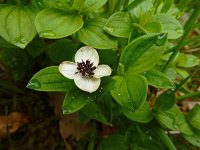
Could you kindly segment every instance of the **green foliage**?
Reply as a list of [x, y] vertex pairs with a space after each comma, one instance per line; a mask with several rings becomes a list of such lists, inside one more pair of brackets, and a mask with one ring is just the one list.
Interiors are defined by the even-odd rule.
[[[170, 0], [35, 0], [30, 1], [10, 0], [0, 2], [0, 72], [0, 78], [0, 92], [11, 90], [15, 95], [23, 94], [23, 90], [19, 89], [18, 85], [28, 81], [27, 88], [38, 91], [53, 92], [61, 92], [65, 94], [61, 112], [66, 115], [78, 112], [84, 123], [91, 120], [92, 124], [100, 129], [104, 125], [112, 126], [116, 132], [103, 139], [99, 136], [97, 141], [93, 140], [88, 145], [88, 150], [96, 147], [100, 150], [136, 150], [155, 150], [166, 149], [175, 150], [179, 148], [177, 143], [184, 143], [170, 133], [175, 131], [187, 141], [196, 147], [200, 147], [199, 141], [200, 135], [200, 106], [196, 105], [190, 110], [185, 111], [178, 107], [183, 103], [177, 101], [189, 98], [193, 100], [198, 99], [199, 93], [197, 85], [199, 81], [198, 67], [200, 62], [199, 45], [199, 25], [197, 21], [200, 13], [198, 0], [192, 1], [182, 0], [178, 1]], [[94, 88], [90, 81], [95, 80], [99, 87], [95, 92], [89, 93], [81, 90], [75, 86], [84, 78], [84, 87]], [[88, 56], [81, 51], [81, 59], [77, 60], [77, 50], [85, 46], [96, 48], [95, 52], [88, 52]], [[64, 77], [60, 71], [60, 65], [63, 61], [67, 61], [70, 65], [64, 69]], [[95, 70], [101, 75], [109, 74], [110, 76], [97, 79]], [[93, 60], [98, 62], [99, 67], [105, 66], [101, 71]], [[71, 73], [69, 79], [65, 75]], [[91, 53], [98, 53], [98, 57]], [[90, 57], [86, 62], [85, 57]], [[70, 64], [69, 60], [76, 63]], [[70, 72], [70, 66], [74, 72]], [[78, 81], [76, 75], [80, 75]], [[17, 85], [11, 84], [17, 81]]]
[[131, 30], [132, 28], [131, 22], [132, 23], [130, 15], [126, 13], [122, 12], [118, 12], [116, 13], [115, 13], [111, 16], [110, 17], [106, 23], [103, 29], [110, 34], [117, 37], [121, 37], [128, 38]]
[[123, 107], [130, 110], [135, 111], [144, 104], [145, 100], [146, 100], [147, 86], [147, 82], [145, 78], [143, 76], [132, 73], [133, 74], [126, 74], [124, 77], [120, 76], [116, 76], [113, 78], [117, 81], [116, 82], [111, 90], [111, 93], [114, 99]]
[[184, 134], [189, 135], [193, 135], [192, 129], [191, 128], [187, 122], [186, 123], [186, 119], [184, 115], [179, 109], [177, 105], [174, 105], [173, 107], [165, 111], [160, 111], [156, 113], [156, 118], [161, 125], [163, 125], [163, 126], [173, 130], [177, 130]]
[[127, 72], [133, 72], [140, 73], [150, 69], [158, 62], [162, 55], [165, 49], [164, 44], [166, 40], [166, 35], [160, 34], [148, 34], [150, 35], [145, 35], [138, 38], [134, 40], [126, 46], [122, 52], [120, 59], [120, 63], [124, 64], [125, 68], [126, 71], [127, 69]]
[[77, 10], [79, 14], [87, 14], [97, 10], [98, 9], [104, 5], [107, 1], [108, 0], [100, 0], [102, 1], [96, 0], [74, 0], [72, 7], [73, 9]]
[[146, 123], [152, 120], [153, 116], [150, 106], [149, 107], [148, 103], [145, 102], [140, 108], [136, 110], [136, 111], [125, 108], [122, 109], [122, 113], [128, 118], [134, 121], [142, 123]]
[[172, 90], [168, 90], [166, 91], [157, 97], [159, 98], [156, 99], [155, 106], [155, 110], [158, 111], [164, 111], [169, 109], [173, 107], [175, 103], [176, 99], [175, 98], [175, 94]]
[[200, 105], [195, 105], [191, 111], [190, 112], [188, 116], [189, 123], [195, 128], [198, 129], [200, 129], [200, 123], [199, 125], [200, 121], [200, 115], [199, 117], [200, 111]]
[[84, 25], [82, 29], [77, 33], [80, 40], [82, 42], [87, 45], [89, 45], [95, 48], [102, 49], [106, 49], [117, 48], [117, 40], [106, 33], [103, 29], [105, 22], [106, 24], [106, 19], [102, 18], [97, 18], [99, 19], [93, 19], [87, 20], [87, 21]]
[[[74, 43], [72, 40], [66, 39], [60, 39], [58, 40], [53, 43], [49, 45], [48, 45], [47, 49], [47, 53], [52, 63], [58, 64], [63, 61], [68, 60], [72, 60], [74, 54], [77, 49], [78, 45], [79, 44]], [[55, 50], [56, 48], [56, 52]]]
[[183, 135], [184, 138], [189, 142], [194, 145], [198, 147], [200, 147], [200, 140], [199, 142], [200, 136], [200, 131], [198, 130], [194, 130], [194, 134], [192, 135]]
[[[81, 17], [70, 14], [62, 10], [50, 8], [49, 9], [45, 9], [39, 12], [36, 17], [35, 23], [38, 34], [39, 32], [40, 37], [52, 39], [56, 39], [65, 37], [70, 35], [74, 33], [80, 29], [83, 25], [83, 21]], [[51, 23], [50, 24], [47, 22], [51, 21]]]
[[90, 118], [96, 120], [105, 124], [108, 124], [107, 120], [104, 115], [100, 108], [99, 107], [95, 102], [96, 101], [91, 100], [82, 110], [81, 108], [81, 112]]
[[169, 79], [167, 75], [157, 70], [147, 70], [149, 71], [145, 71], [143, 74], [146, 78], [148, 80], [148, 84], [154, 87], [159, 88], [175, 88], [175, 86], [172, 80]]
[[34, 24], [36, 13], [36, 9], [32, 7], [24, 6], [5, 5], [1, 8], [0, 13], [0, 27], [1, 25], [0, 31], [0, 35], [9, 42], [21, 48], [25, 48], [30, 41], [35, 37], [36, 33], [35, 25]]
[[52, 66], [41, 70], [32, 77], [27, 85], [28, 88], [40, 91], [51, 91], [64, 92], [70, 90], [73, 84], [73, 81], [68, 79], [64, 77], [59, 73], [58, 68], [57, 66]]
[[112, 135], [104, 139], [100, 144], [98, 148], [98, 150], [128, 150], [128, 146], [126, 144], [125, 137], [123, 135], [115, 134], [117, 135]]
[[159, 15], [155, 15], [152, 19], [153, 21], [157, 21], [161, 23], [162, 27], [162, 32], [167, 33], [168, 35], [168, 39], [176, 39], [182, 36], [183, 34], [183, 28], [182, 26], [177, 19], [170, 15], [164, 14], [157, 14]]
[[69, 114], [74, 112], [80, 109], [88, 103], [91, 99], [89, 95], [85, 93], [81, 93], [81, 91], [76, 88], [74, 88], [70, 90], [69, 93], [66, 94], [63, 104], [63, 114]]

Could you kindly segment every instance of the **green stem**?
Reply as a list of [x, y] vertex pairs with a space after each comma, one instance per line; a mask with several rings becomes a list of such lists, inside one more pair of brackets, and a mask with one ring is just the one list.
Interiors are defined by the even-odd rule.
[[182, 87], [182, 85], [188, 81], [200, 68], [200, 67], [198, 67], [187, 77], [178, 85], [177, 86], [175, 90], [173, 91], [176, 92]]
[[[189, 44], [191, 44], [199, 40], [200, 39], [200, 35], [193, 37], [182, 42], [181, 47], [183, 47]], [[173, 47], [171, 48], [164, 53], [165, 54], [169, 53], [174, 51], [175, 47]]]
[[193, 25], [193, 29], [198, 28], [200, 27], [200, 23], [197, 23]]
[[176, 100], [182, 100], [187, 98], [191, 98], [198, 97], [200, 96], [200, 91], [196, 92], [188, 94], [181, 96], [177, 97]]
[[175, 47], [173, 52], [169, 59], [166, 63], [162, 70], [162, 72], [166, 72], [166, 71], [169, 67], [172, 62], [176, 56], [178, 52], [182, 47], [184, 40], [192, 28], [195, 21], [198, 16], [199, 12], [200, 14], [200, 10], [197, 6], [196, 10], [195, 8], [192, 14], [188, 20], [184, 27], [185, 32], [178, 45]]
[[182, 39], [179, 44], [175, 47], [174, 47], [173, 51], [174, 50], [172, 54], [168, 60], [165, 65], [162, 69], [162, 72], [166, 72], [172, 62], [176, 56], [181, 47], [182, 41]]

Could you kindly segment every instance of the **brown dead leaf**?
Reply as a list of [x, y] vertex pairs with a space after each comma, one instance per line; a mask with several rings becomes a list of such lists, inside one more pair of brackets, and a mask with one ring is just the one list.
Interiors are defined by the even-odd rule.
[[85, 124], [81, 124], [79, 117], [77, 113], [73, 113], [75, 114], [71, 114], [61, 118], [59, 124], [59, 128], [61, 136], [63, 139], [67, 139], [68, 137], [72, 136], [78, 141], [87, 131], [88, 133], [89, 126]]
[[187, 99], [189, 100], [181, 101], [180, 100], [179, 105], [182, 105], [180, 107], [182, 111], [190, 111], [196, 104], [200, 104], [200, 102], [195, 101], [191, 100]]
[[116, 128], [113, 127], [108, 125], [103, 124], [102, 129], [100, 133], [101, 136], [104, 137], [114, 134], [116, 132]]
[[76, 113], [75, 113], [68, 115], [63, 115], [62, 110], [62, 106], [64, 98], [65, 95], [61, 93], [49, 93], [49, 97], [50, 97], [49, 101], [49, 105], [54, 107], [55, 114], [60, 118], [59, 125], [59, 129], [61, 136], [62, 137], [64, 141], [68, 138], [72, 136], [77, 142], [85, 133], [87, 133], [89, 128], [90, 128], [89, 125], [81, 124], [79, 117], [80, 116]]
[[0, 116], [0, 139], [3, 139], [4, 138], [9, 134], [15, 133], [17, 130], [18, 129], [25, 124], [29, 122], [28, 117], [25, 115], [21, 113], [17, 112], [13, 112], [8, 115], [6, 116]]

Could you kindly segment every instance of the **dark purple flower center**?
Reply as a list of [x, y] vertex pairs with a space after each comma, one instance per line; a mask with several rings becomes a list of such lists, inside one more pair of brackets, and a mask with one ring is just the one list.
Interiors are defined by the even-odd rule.
[[96, 68], [96, 67], [92, 65], [94, 64], [89, 61], [91, 60], [86, 60], [86, 61], [85, 63], [82, 59], [82, 62], [77, 62], [77, 71], [78, 69], [79, 73], [83, 74], [81, 75], [83, 76], [91, 77], [92, 78], [94, 74], [93, 72]]

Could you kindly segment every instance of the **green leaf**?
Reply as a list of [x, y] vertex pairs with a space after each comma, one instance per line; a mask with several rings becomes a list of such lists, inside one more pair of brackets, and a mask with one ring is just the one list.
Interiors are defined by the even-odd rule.
[[162, 142], [169, 148], [167, 149], [173, 150], [177, 150], [171, 139], [169, 137], [165, 132], [163, 129], [157, 127], [155, 128], [154, 128], [153, 132], [155, 132], [158, 138], [162, 140]]
[[90, 118], [96, 120], [105, 124], [109, 124], [107, 121], [107, 120], [104, 115], [102, 111], [99, 107], [95, 102], [96, 101], [92, 100], [90, 102], [81, 109], [82, 114], [83, 113]]
[[36, 10], [32, 7], [26, 6], [19, 5], [21, 6], [11, 5], [3, 5], [5, 6], [1, 8], [0, 15], [0, 26], [1, 26], [0, 30], [0, 34], [4, 39], [13, 44], [21, 48], [25, 48], [26, 47], [28, 43], [30, 43], [35, 36], [36, 35], [36, 31], [34, 23], [35, 21]]
[[147, 70], [149, 71], [145, 71], [143, 74], [146, 78], [148, 80], [148, 84], [154, 87], [159, 88], [175, 88], [175, 85], [171, 79], [170, 78], [169, 79], [167, 75], [157, 70]]
[[161, 13], [165, 13], [169, 11], [172, 6], [173, 6], [174, 0], [165, 0], [161, 10]]
[[146, 79], [142, 76], [137, 74], [133, 74], [133, 73], [131, 74], [125, 74], [125, 76], [124, 77], [120, 76], [115, 76], [114, 78], [116, 81], [112, 89], [111, 90], [111, 94], [114, 99], [124, 108], [131, 109], [129, 110], [135, 111], [144, 104], [145, 100], [146, 100], [147, 90], [147, 83]]
[[[105, 117], [106, 117], [107, 121], [110, 124], [108, 125], [112, 125], [114, 113], [114, 111], [116, 111], [115, 107], [116, 103], [114, 105], [113, 103], [113, 99], [110, 93], [111, 92], [108, 92], [103, 94], [99, 97], [97, 97], [93, 99], [97, 103], [98, 107], [102, 110]], [[110, 88], [109, 89], [110, 91]]]
[[152, 120], [153, 116], [151, 110], [151, 109], [146, 101], [140, 108], [135, 111], [131, 111], [130, 109], [123, 108], [122, 111], [125, 116], [130, 119], [134, 121], [142, 123], [146, 123]]
[[168, 39], [176, 39], [182, 36], [183, 34], [183, 28], [182, 26], [176, 18], [170, 15], [164, 14], [158, 14], [154, 16], [152, 20], [153, 21], [157, 21], [161, 23], [162, 27], [162, 32], [167, 33], [168, 37]]
[[125, 73], [125, 68], [123, 64], [119, 63], [117, 70], [118, 75], [123, 76]]
[[200, 129], [200, 105], [198, 104], [196, 105], [195, 105], [189, 113], [188, 117], [187, 117], [189, 122], [194, 128], [199, 129]]
[[108, 49], [117, 48], [117, 40], [112, 37], [107, 33], [103, 30], [103, 28], [106, 22], [106, 19], [100, 18], [96, 19], [91, 19], [86, 21], [82, 29], [78, 31], [78, 37], [80, 40], [82, 42], [87, 45], [89, 45], [94, 48], [103, 49]]
[[145, 25], [144, 28], [144, 29], [150, 33], [161, 33], [162, 31], [162, 27], [161, 23], [160, 23], [156, 21], [152, 22], [151, 22]]
[[150, 123], [146, 125], [143, 125], [134, 123], [126, 130], [126, 134], [125, 135], [127, 143], [129, 143], [131, 148], [128, 149], [134, 148], [132, 149], [135, 150], [163, 150], [166, 148], [160, 142], [160, 140], [153, 130], [155, 126], [155, 124], [153, 125]]
[[153, 6], [153, 4], [152, 0], [142, 0], [144, 1], [140, 0], [141, 1], [143, 2], [140, 2], [137, 6], [136, 4], [137, 7], [133, 9], [130, 10], [132, 16], [136, 18], [140, 18], [143, 14], [147, 13]]
[[125, 137], [123, 135], [115, 134], [113, 135], [112, 135], [102, 140], [102, 141], [99, 145], [97, 149], [100, 150], [128, 150], [128, 145], [126, 144]]
[[132, 22], [131, 18], [129, 14], [124, 12], [117, 12], [110, 16], [110, 17], [107, 21], [104, 27], [103, 28], [105, 31], [112, 35], [117, 37], [128, 38], [132, 29]]
[[109, 14], [112, 14], [116, 12], [120, 12], [122, 10], [128, 5], [129, 1], [130, 0], [122, 0], [124, 1], [120, 0], [108, 0], [108, 10]]
[[179, 53], [176, 63], [176, 66], [186, 68], [188, 68], [196, 66], [200, 63], [200, 58], [197, 56], [190, 54]]
[[157, 110], [164, 111], [169, 109], [173, 107], [176, 101], [175, 94], [172, 90], [168, 90], [164, 92], [160, 95], [158, 97], [155, 102], [155, 110]]
[[83, 21], [81, 17], [67, 13], [67, 12], [62, 10], [51, 8], [47, 9], [45, 9], [41, 11], [37, 14], [35, 23], [37, 31], [41, 37], [52, 39], [56, 39], [66, 37], [78, 31], [83, 25]]
[[126, 72], [135, 72], [140, 73], [150, 69], [158, 62], [162, 55], [165, 49], [166, 34], [148, 34], [150, 35], [145, 35], [138, 38], [129, 43], [122, 52], [120, 59], [120, 63], [125, 64], [123, 65], [127, 68], [124, 69], [128, 71]]
[[148, 34], [148, 32], [145, 28], [140, 25], [136, 23], [133, 23], [133, 28], [130, 34], [128, 39], [128, 43], [130, 43], [135, 39], [141, 36]]
[[73, 80], [68, 79], [62, 75], [61, 74], [58, 70], [58, 67], [56, 66], [50, 66], [52, 67], [48, 67], [41, 70], [34, 75], [28, 83], [27, 86], [27, 88], [33, 89], [37, 91], [47, 91], [64, 92], [69, 91], [74, 85]]
[[66, 11], [71, 11], [71, 8], [70, 3], [72, 3], [68, 0], [33, 0], [32, 3], [32, 4], [38, 8], [42, 9], [47, 8], [55, 8], [62, 9]]
[[191, 128], [186, 121], [184, 114], [180, 111], [178, 106], [176, 105], [174, 105], [171, 109], [164, 111], [160, 111], [155, 114], [155, 116], [158, 122], [165, 127], [166, 127], [173, 130], [177, 130], [184, 134], [188, 135], [192, 135], [193, 133], [191, 129]]
[[195, 146], [199, 147], [200, 149], [200, 130], [194, 130], [194, 134], [192, 135], [188, 135], [182, 134], [185, 139], [190, 143]]
[[10, 43], [0, 36], [0, 48], [18, 48], [16, 46]]
[[72, 60], [74, 54], [78, 47], [78, 44], [68, 39], [60, 39], [56, 41], [48, 46], [47, 51], [49, 57], [51, 61], [52, 62], [58, 64], [62, 62], [63, 61], [68, 60]]
[[115, 82], [116, 81], [112, 78], [108, 76], [109, 77], [105, 77], [101, 78], [101, 82], [100, 87], [96, 90], [98, 91], [93, 92], [91, 95], [91, 97], [95, 98], [94, 99], [102, 97], [100, 96], [109, 91], [110, 91], [110, 90], [113, 86]]
[[62, 108], [63, 114], [70, 114], [75, 112], [79, 110], [83, 107], [90, 101], [92, 101], [91, 96], [90, 98], [90, 94], [87, 93], [82, 91], [75, 87], [71, 89], [66, 95], [64, 99], [63, 105]]
[[108, 0], [74, 0], [74, 2], [72, 6], [72, 8], [78, 10], [79, 13], [82, 14], [87, 14], [95, 11], [103, 6], [107, 1]]
[[117, 59], [117, 52], [112, 50], [100, 50], [98, 51], [100, 62], [100, 64], [114, 65], [116, 63]]

